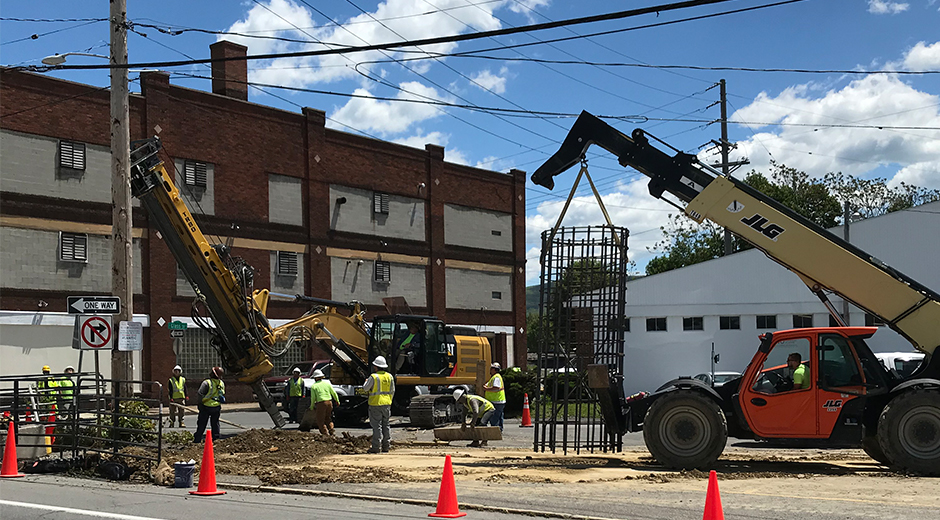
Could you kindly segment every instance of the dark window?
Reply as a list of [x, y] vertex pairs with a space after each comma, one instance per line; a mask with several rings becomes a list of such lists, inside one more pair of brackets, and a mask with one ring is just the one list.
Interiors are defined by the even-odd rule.
[[806, 328], [813, 327], [813, 314], [798, 314], [793, 316], [793, 328]]
[[374, 281], [379, 282], [386, 283], [390, 283], [390, 262], [386, 261], [380, 261], [376, 260], [374, 264]]
[[830, 314], [828, 317], [829, 326], [832, 327], [837, 327], [841, 326], [833, 315]]
[[720, 316], [720, 330], [736, 330], [740, 329], [740, 316]]
[[623, 330], [626, 332], [630, 332], [630, 326], [631, 320], [629, 317], [625, 317], [622, 322], [623, 326]]
[[297, 276], [299, 271], [298, 260], [298, 254], [294, 252], [278, 251], [276, 259], [276, 273], [280, 276]]
[[502, 298], [502, 293], [499, 291], [493, 291], [492, 294], [492, 299], [496, 299], [497, 300]]
[[777, 329], [776, 320], [776, 315], [757, 315], [756, 318], [756, 329]]
[[59, 141], [59, 166], [61, 170], [72, 172], [81, 172], [85, 170], [86, 166], [85, 154], [86, 150], [85, 144], [71, 141]]
[[660, 317], [656, 318], [646, 318], [646, 327], [647, 331], [667, 331], [667, 323], [665, 317]]
[[207, 175], [208, 167], [207, 163], [189, 160], [185, 160], [183, 176], [184, 182], [187, 186], [205, 189], [207, 186]]
[[687, 317], [683, 319], [683, 331], [700, 331], [704, 330], [703, 321], [703, 317]]
[[501, 236], [501, 231], [497, 230], [492, 230], [491, 233], [494, 236]]
[[373, 194], [373, 213], [377, 215], [389, 215], [389, 194], [385, 193], [375, 192]]
[[865, 326], [870, 326], [881, 327], [886, 326], [886, 323], [878, 317], [868, 313], [865, 313]]
[[87, 262], [87, 248], [88, 238], [87, 234], [83, 234], [64, 232], [60, 232], [59, 239], [59, 260], [66, 262], [79, 262], [83, 263]]

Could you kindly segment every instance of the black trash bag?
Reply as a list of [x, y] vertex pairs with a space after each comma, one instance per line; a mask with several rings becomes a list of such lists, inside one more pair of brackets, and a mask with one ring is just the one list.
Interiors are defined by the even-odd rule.
[[71, 462], [66, 460], [58, 459], [52, 460], [37, 460], [31, 463], [27, 463], [23, 468], [23, 472], [30, 474], [43, 474], [60, 473], [68, 471], [71, 467]]
[[104, 461], [99, 464], [97, 470], [99, 475], [109, 480], [128, 480], [135, 469], [133, 469], [124, 463], [112, 461]]

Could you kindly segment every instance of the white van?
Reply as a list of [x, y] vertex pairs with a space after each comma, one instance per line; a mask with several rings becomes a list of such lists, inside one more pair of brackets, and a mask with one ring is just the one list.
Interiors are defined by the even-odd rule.
[[925, 357], [925, 354], [916, 352], [893, 352], [889, 353], [875, 353], [875, 355], [889, 371], [894, 370], [902, 377], [906, 377], [913, 373], [918, 368]]

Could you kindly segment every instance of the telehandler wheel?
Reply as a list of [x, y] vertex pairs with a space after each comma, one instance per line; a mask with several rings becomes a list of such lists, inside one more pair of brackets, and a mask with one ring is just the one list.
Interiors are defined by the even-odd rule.
[[887, 457], [881, 447], [877, 436], [872, 435], [863, 437], [862, 442], [862, 447], [864, 452], [873, 459], [881, 464], [888, 466], [891, 466], [891, 462]]
[[940, 388], [921, 388], [904, 392], [891, 400], [881, 413], [878, 426], [878, 438], [881, 449], [895, 467], [925, 476], [940, 476]]
[[719, 406], [711, 399], [693, 391], [685, 390], [677, 390], [658, 399], [650, 407], [645, 417], [643, 429], [645, 443], [651, 454], [662, 464], [670, 468], [683, 469], [709, 469], [722, 453], [727, 440], [727, 426], [725, 417]]

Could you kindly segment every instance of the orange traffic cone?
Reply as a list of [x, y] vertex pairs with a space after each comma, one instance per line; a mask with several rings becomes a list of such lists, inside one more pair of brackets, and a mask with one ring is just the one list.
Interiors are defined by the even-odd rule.
[[18, 465], [15, 441], [15, 435], [13, 422], [8, 422], [8, 431], [2, 464], [0, 468], [0, 478], [11, 478], [24, 477], [25, 475], [18, 472]]
[[710, 470], [709, 477], [703, 520], [724, 520], [724, 518], [719, 491], [717, 477], [715, 470]]
[[460, 512], [457, 499], [451, 459], [450, 455], [447, 455], [445, 461], [437, 507], [435, 512], [428, 515], [429, 517], [452, 518], [466, 517], [466, 513]]
[[530, 414], [530, 410], [528, 396], [526, 392], [524, 395], [523, 413], [522, 420], [520, 427], [533, 427], [533, 425]]
[[203, 496], [218, 495], [224, 494], [227, 492], [217, 490], [216, 479], [216, 474], [214, 462], [214, 455], [211, 431], [206, 431], [204, 452], [200, 470], [199, 482], [197, 491], [190, 491], [190, 494]]

